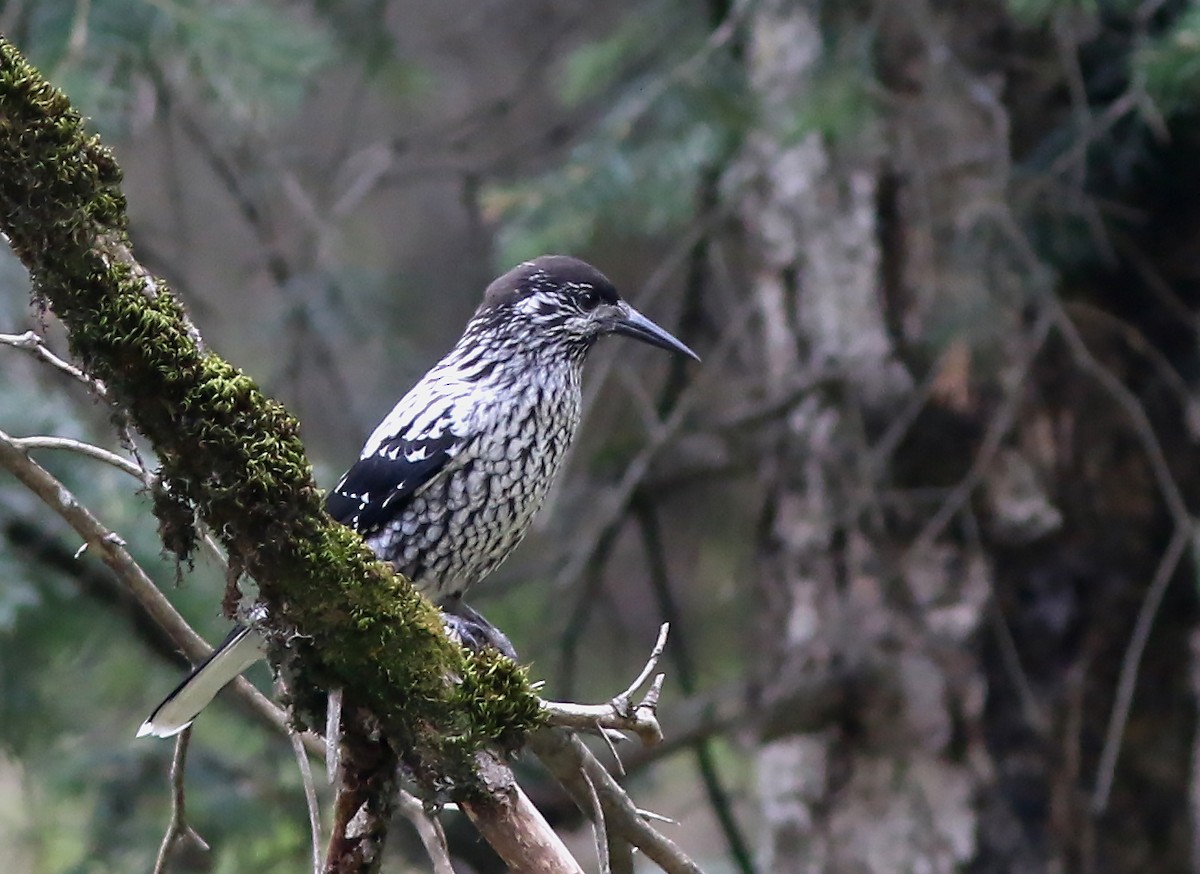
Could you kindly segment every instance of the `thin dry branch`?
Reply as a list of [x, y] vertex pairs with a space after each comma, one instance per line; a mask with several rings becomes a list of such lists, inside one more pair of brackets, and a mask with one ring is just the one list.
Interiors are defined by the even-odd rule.
[[[637, 847], [667, 871], [700, 871], [674, 844], [651, 828], [621, 788], [574, 734], [560, 728], [538, 733], [530, 739], [530, 747], [541, 757], [592, 823], [600, 870], [605, 873], [631, 870], [631, 847]], [[608, 741], [610, 731], [632, 731], [648, 745], [660, 743], [662, 736], [656, 713], [665, 675], [654, 673], [665, 649], [670, 625], [664, 622], [648, 660], [632, 683], [608, 703], [600, 705], [542, 702], [552, 724], [599, 732]], [[489, 824], [480, 821], [480, 811], [464, 803], [464, 809], [483, 833]], [[488, 765], [503, 779], [512, 778], [506, 767], [494, 761]], [[520, 791], [515, 782], [502, 785], [502, 794]], [[634, 697], [649, 679], [650, 687], [639, 702]], [[532, 809], [528, 815], [540, 821], [542, 816]], [[515, 798], [514, 809], [519, 810], [521, 798]], [[514, 811], [517, 820], [525, 818]]]
[[1177, 529], [1163, 554], [1139, 610], [1132, 635], [1123, 657], [1113, 705], [1097, 769], [1095, 784], [1091, 800], [1091, 811], [1096, 816], [1102, 816], [1107, 809], [1124, 734], [1136, 689], [1140, 663], [1162, 600], [1191, 538], [1190, 533], [1184, 529]]
[[[30, 351], [40, 360], [52, 367], [72, 377], [102, 402], [111, 403], [109, 393], [103, 382], [54, 354], [48, 347], [42, 337], [32, 331], [27, 331], [22, 334], [8, 334], [0, 333], [0, 344]], [[126, 420], [117, 425], [121, 438], [138, 463], [139, 469], [139, 476], [149, 487], [152, 475], [142, 465], [131, 428]], [[118, 413], [118, 420], [125, 417]]]
[[105, 526], [59, 481], [29, 457], [15, 440], [0, 430], [0, 464], [11, 473], [68, 523], [81, 537], [91, 553], [97, 555], [114, 571], [143, 608], [163, 627], [179, 647], [193, 659], [203, 658], [208, 647], [181, 617], [128, 551], [120, 538]]
[[542, 702], [552, 725], [586, 731], [605, 730], [628, 731], [635, 733], [645, 745], [653, 745], [662, 741], [663, 735], [656, 713], [664, 679], [663, 673], [655, 676], [646, 694], [635, 705], [633, 697], [653, 673], [664, 651], [669, 631], [669, 623], [662, 623], [656, 643], [646, 664], [630, 686], [605, 704], [589, 705], [564, 702]]
[[1011, 629], [998, 601], [994, 597], [989, 600], [987, 611], [998, 647], [1001, 662], [1015, 690], [1027, 723], [1042, 741], [1048, 741], [1050, 737], [1051, 724], [1039, 703], [1027, 673], [1022, 665], [1019, 651]]
[[206, 852], [210, 847], [186, 822], [184, 781], [186, 766], [186, 757], [192, 731], [188, 727], [177, 737], [172, 760], [170, 776], [172, 791], [172, 804], [170, 821], [159, 850], [154, 867], [154, 874], [165, 874], [171, 852], [178, 841], [185, 838], [192, 840]]
[[594, 840], [596, 845], [600, 874], [611, 874], [611, 861], [609, 853], [609, 837], [605, 824], [604, 811], [594, 784], [584, 771], [583, 776], [591, 807], [590, 815]]
[[[213, 650], [191, 627], [162, 593], [125, 547], [123, 540], [99, 521], [60, 481], [30, 458], [14, 439], [0, 430], [0, 466], [8, 470], [71, 526], [82, 539], [89, 552], [98, 556], [112, 571], [133, 597], [139, 608], [166, 632], [174, 643], [194, 662], [202, 661]], [[236, 692], [260, 719], [278, 729], [287, 731], [287, 716], [247, 681], [240, 678], [234, 685]]]
[[1193, 440], [1200, 439], [1200, 402], [1194, 396], [1191, 388], [1185, 379], [1162, 351], [1150, 343], [1142, 331], [1129, 322], [1095, 305], [1082, 301], [1070, 301], [1063, 304], [1064, 311], [1072, 315], [1092, 319], [1110, 327], [1119, 334], [1130, 349], [1142, 357], [1152, 366], [1164, 385], [1171, 390], [1181, 408], [1189, 436]]
[[589, 815], [591, 807], [591, 793], [584, 778], [584, 774], [599, 797], [608, 831], [637, 848], [667, 874], [702, 874], [702, 869], [673, 842], [650, 826], [647, 819], [622, 788], [585, 746], [575, 733], [560, 727], [540, 730], [529, 737], [528, 746], [566, 789], [584, 813]]
[[[567, 726], [599, 732], [607, 740], [609, 730], [633, 731], [647, 746], [659, 743], [663, 736], [656, 716], [664, 675], [654, 673], [666, 647], [670, 624], [663, 623], [649, 658], [636, 678], [626, 689], [605, 705], [581, 705], [570, 703], [544, 702], [544, 706], [556, 727], [538, 732], [530, 738], [529, 746], [543, 761], [572, 797], [583, 813], [592, 821], [601, 870], [606, 873], [618, 869], [623, 872], [630, 868], [630, 847], [636, 847], [669, 874], [701, 870], [668, 839], [649, 826], [647, 819], [608, 772]], [[650, 687], [640, 702], [634, 704], [634, 695], [653, 676]]]
[[455, 874], [450, 858], [445, 834], [438, 820], [429, 814], [419, 800], [412, 795], [402, 790], [398, 794], [397, 809], [415, 828], [433, 865], [434, 874]]
[[[134, 457], [132, 461], [93, 444], [55, 436], [34, 436], [11, 439], [22, 449], [45, 449], [70, 451], [100, 460], [132, 476], [152, 491], [159, 487], [159, 480], [144, 464], [138, 451], [131, 431], [126, 423], [120, 430], [126, 447]], [[102, 383], [50, 351], [40, 336], [31, 331], [21, 334], [0, 334], [0, 344], [34, 351], [41, 360], [53, 367], [73, 377], [102, 400], [108, 401], [107, 390]], [[199, 523], [202, 541], [222, 568], [228, 567], [225, 555], [207, 527]]]
[[1172, 536], [1143, 599], [1129, 644], [1123, 657], [1116, 693], [1098, 765], [1091, 806], [1094, 815], [1099, 816], [1106, 811], [1137, 681], [1141, 658], [1164, 594], [1193, 536], [1194, 523], [1152, 423], [1135, 394], [1093, 355], [1064, 309], [1056, 301], [1054, 305], [1055, 325], [1071, 352], [1077, 366], [1093, 378], [1125, 413], [1149, 462], [1156, 483], [1173, 523]]
[[663, 734], [654, 711], [661, 693], [663, 675], [659, 674], [645, 697], [633, 707], [622, 710], [616, 700], [596, 705], [567, 702], [544, 701], [543, 706], [551, 725], [610, 737], [609, 732], [627, 731], [636, 734], [647, 747], [663, 741]]
[[19, 438], [10, 438], [13, 445], [22, 450], [46, 449], [70, 451], [104, 462], [140, 480], [143, 479], [144, 471], [136, 464], [114, 453], [89, 443], [68, 438], [49, 436], [30, 436]]
[[289, 729], [288, 734], [300, 772], [308, 811], [312, 845], [312, 856], [313, 874], [320, 874], [322, 861], [321, 850], [321, 819], [320, 808], [308, 753], [301, 735]]
[[1043, 346], [1054, 324], [1053, 314], [1045, 309], [1039, 315], [1029, 335], [1026, 348], [1018, 364], [1007, 395], [989, 424], [977, 453], [966, 475], [961, 479], [913, 541], [902, 561], [902, 566], [908, 566], [912, 558], [925, 553], [954, 517], [970, 499], [981, 482], [1014, 423], [1023, 398], [1028, 374]]
[[1077, 365], [1105, 390], [1125, 413], [1148, 458], [1155, 480], [1176, 528], [1190, 528], [1191, 520], [1181, 489], [1174, 476], [1153, 426], [1136, 395], [1125, 386], [1118, 377], [1096, 359], [1087, 347], [1071, 319], [1056, 300], [1051, 304], [1054, 327], [1058, 330], [1067, 344]]
[[[158, 489], [158, 478], [146, 468], [139, 456], [135, 462], [94, 444], [67, 437], [9, 437], [12, 444], [19, 449], [59, 449], [100, 461], [130, 475], [152, 492]], [[229, 567], [228, 559], [207, 526], [197, 521], [201, 541], [208, 549], [211, 556], [224, 573], [228, 573]]]
[[106, 401], [110, 399], [107, 390], [102, 382], [88, 375], [78, 368], [60, 358], [51, 351], [39, 335], [32, 330], [19, 334], [0, 333], [0, 345], [6, 345], [29, 351], [36, 357], [87, 386], [99, 398]]

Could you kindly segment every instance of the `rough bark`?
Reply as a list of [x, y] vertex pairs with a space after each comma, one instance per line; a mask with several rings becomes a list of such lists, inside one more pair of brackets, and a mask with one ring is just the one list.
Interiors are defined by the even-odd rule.
[[[883, 499], [893, 475], [887, 428], [918, 396], [901, 351], [924, 338], [928, 320], [993, 251], [986, 236], [960, 218], [964, 192], [986, 204], [1003, 184], [1005, 151], [988, 111], [970, 100], [971, 80], [929, 70], [929, 49], [915, 27], [938, 25], [881, 13], [883, 46], [894, 45], [911, 83], [895, 113], [874, 112], [866, 103], [837, 130], [816, 130], [800, 138], [789, 136], [785, 122], [832, 64], [862, 63], [828, 33], [862, 27], [852, 11], [770, 2], [755, 7], [748, 57], [751, 80], [767, 119], [785, 119], [779, 130], [763, 129], [751, 138], [740, 169], [749, 182], [742, 212], [760, 270], [754, 291], [761, 307], [766, 371], [778, 394], [795, 376], [821, 369], [837, 374], [837, 387], [810, 395], [791, 411], [762, 473], [768, 486], [758, 573], [771, 660], [779, 677], [843, 675], [845, 704], [816, 729], [764, 742], [758, 756], [760, 806], [765, 823], [760, 855], [764, 871], [952, 871], [975, 854], [977, 821], [972, 801], [980, 779], [978, 726], [985, 692], [971, 642], [988, 598], [988, 564], [973, 550], [930, 541], [905, 552], [913, 531]], [[889, 226], [888, 209], [909, 214], [919, 204], [914, 225]], [[972, 156], [970, 161], [944, 146], [932, 151], [926, 141], [940, 138]], [[921, 90], [926, 75], [940, 83], [941, 93]], [[914, 203], [932, 189], [944, 200]]]
[[[841, 375], [836, 390], [811, 394], [790, 410], [761, 472], [767, 491], [759, 549], [762, 610], [778, 676], [829, 675], [844, 691], [824, 723], [765, 742], [758, 756], [764, 870], [899, 871], [1191, 870], [1195, 841], [1194, 735], [1194, 591], [1173, 581], [1191, 529], [1197, 472], [1190, 374], [1195, 372], [1196, 282], [1179, 247], [1194, 245], [1197, 210], [1176, 189], [1196, 184], [1177, 146], [1140, 154], [1149, 179], [1096, 170], [1082, 157], [1109, 145], [1101, 131], [1072, 124], [1087, 108], [1090, 62], [1112, 75], [1122, 32], [1056, 14], [1043, 32], [1026, 28], [1004, 4], [909, 2], [865, 5], [761, 3], [753, 9], [747, 65], [767, 123], [748, 143], [735, 179], [757, 275], [765, 372], [777, 390], [821, 365]], [[821, 100], [822, 77], [868, 25], [873, 33], [863, 69], [872, 97], [854, 122], [794, 136], [794, 109]], [[1079, 167], [1031, 178], [1013, 170], [1021, 155], [1058, 149]], [[1091, 220], [1088, 256], [1063, 257], [1050, 246], [1084, 221]], [[1089, 200], [1093, 186], [1104, 203], [1146, 218], [1133, 232]], [[1171, 130], [1193, 145], [1190, 127]]]

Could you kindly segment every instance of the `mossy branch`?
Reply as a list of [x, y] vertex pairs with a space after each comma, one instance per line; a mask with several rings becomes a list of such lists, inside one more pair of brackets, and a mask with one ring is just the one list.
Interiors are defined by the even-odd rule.
[[501, 658], [469, 656], [445, 638], [437, 611], [371, 553], [358, 536], [326, 515], [294, 419], [237, 369], [208, 350], [166, 284], [143, 269], [132, 255], [118, 165], [61, 93], [0, 36], [0, 228], [32, 276], [36, 296], [65, 323], [73, 350], [90, 373], [101, 379], [160, 457], [162, 477], [173, 495], [191, 504], [227, 547], [232, 561], [255, 578], [280, 641], [303, 641], [304, 658], [289, 661], [298, 690], [341, 686], [352, 701], [377, 716], [399, 753], [429, 782], [444, 787], [470, 780], [473, 752], [486, 743], [508, 745], [542, 720], [539, 704], [522, 671]]

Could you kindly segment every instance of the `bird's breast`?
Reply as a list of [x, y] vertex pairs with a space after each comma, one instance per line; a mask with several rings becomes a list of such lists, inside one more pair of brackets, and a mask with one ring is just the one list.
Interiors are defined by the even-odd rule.
[[581, 400], [578, 379], [569, 374], [551, 375], [519, 385], [500, 386], [484, 394], [462, 425], [469, 435], [450, 472], [417, 495], [399, 522], [394, 551], [397, 567], [434, 599], [454, 596], [492, 572], [521, 541], [559, 471], [579, 421]]
[[565, 381], [547, 381], [515, 390], [511, 396], [498, 398], [494, 409], [488, 412], [493, 426], [480, 429], [481, 438], [477, 456], [488, 485], [487, 505], [497, 507], [509, 507], [513, 516], [513, 523], [522, 533], [541, 504], [563, 461], [578, 424], [580, 412], [580, 398], [577, 386]]

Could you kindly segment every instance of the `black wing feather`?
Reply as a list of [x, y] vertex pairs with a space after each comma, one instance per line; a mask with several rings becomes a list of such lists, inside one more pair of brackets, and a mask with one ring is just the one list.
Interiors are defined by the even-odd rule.
[[452, 449], [462, 441], [448, 430], [435, 438], [404, 440], [398, 438], [383, 442], [374, 454], [361, 459], [350, 468], [326, 498], [326, 509], [336, 520], [365, 534], [377, 531], [401, 513], [416, 492], [444, 469], [453, 456]]

